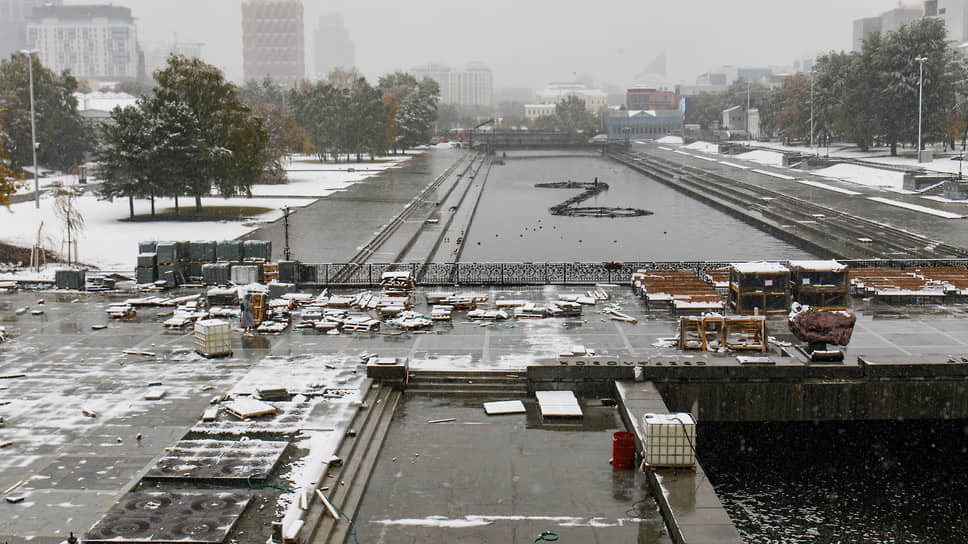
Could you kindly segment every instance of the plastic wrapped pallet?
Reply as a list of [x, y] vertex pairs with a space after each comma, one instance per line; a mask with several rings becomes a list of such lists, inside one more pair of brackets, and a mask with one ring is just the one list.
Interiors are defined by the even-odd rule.
[[241, 261], [243, 254], [243, 249], [242, 251], [243, 242], [238, 240], [224, 240], [222, 241], [218, 241], [216, 247], [216, 256], [219, 261]]
[[138, 255], [137, 262], [137, 266], [140, 268], [151, 268], [156, 267], [158, 262], [156, 253], [150, 252], [152, 253], [143, 253]]
[[190, 242], [186, 241], [179, 241], [175, 242], [176, 246], [176, 258], [178, 262], [188, 261], [190, 258]]
[[296, 283], [298, 280], [298, 261], [278, 261], [279, 273], [279, 281], [286, 283]]
[[189, 257], [192, 262], [214, 262], [216, 259], [216, 243], [212, 241], [193, 241], [189, 243]]
[[202, 264], [201, 268], [203, 280], [207, 284], [221, 285], [228, 284], [231, 280], [230, 270], [231, 268], [231, 263], [223, 262], [217, 263], [208, 263]]
[[168, 264], [177, 262], [178, 259], [177, 254], [177, 242], [159, 242], [157, 245], [156, 255], [157, 253], [157, 262], [161, 264]]
[[279, 298], [288, 293], [292, 293], [296, 291], [296, 285], [289, 283], [272, 282], [268, 284], [269, 293], [269, 297], [273, 299]]
[[154, 267], [138, 267], [136, 271], [137, 283], [140, 284], [148, 284], [153, 283], [158, 279], [157, 273], [157, 269]]
[[237, 265], [232, 267], [230, 275], [232, 283], [239, 285], [245, 285], [258, 282], [258, 268], [255, 266]]
[[68, 269], [55, 270], [55, 286], [59, 289], [84, 290], [86, 286], [86, 270]]
[[211, 357], [227, 355], [231, 354], [231, 330], [228, 322], [216, 319], [200, 320], [195, 323], [194, 336], [194, 350], [205, 357]]
[[646, 413], [643, 418], [645, 434], [644, 443], [646, 464], [653, 467], [690, 468], [695, 466], [696, 431], [695, 421], [689, 413]]
[[155, 253], [156, 251], [157, 241], [143, 241], [138, 243], [139, 254], [150, 253]]
[[248, 240], [244, 242], [243, 255], [243, 259], [252, 259], [271, 260], [271, 242], [266, 240]]

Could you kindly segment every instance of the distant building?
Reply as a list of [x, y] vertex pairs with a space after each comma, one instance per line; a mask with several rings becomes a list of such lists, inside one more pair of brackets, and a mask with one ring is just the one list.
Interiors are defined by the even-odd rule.
[[627, 90], [625, 103], [629, 110], [652, 110], [675, 109], [678, 103], [678, 97], [674, 91], [663, 89], [634, 87]]
[[681, 134], [683, 119], [678, 109], [668, 110], [637, 111], [633, 110], [611, 110], [604, 114], [605, 120], [606, 132], [610, 140], [633, 140], [656, 139], [672, 134]]
[[355, 64], [355, 43], [349, 38], [349, 33], [344, 23], [343, 14], [327, 14], [320, 18], [315, 34], [315, 74], [317, 78], [323, 78], [336, 68], [353, 68]]
[[747, 120], [746, 111], [740, 106], [733, 106], [722, 111], [722, 124], [721, 128], [724, 130], [735, 131], [741, 130], [745, 131], [747, 128]]
[[157, 42], [152, 42], [148, 43], [143, 43], [143, 50], [145, 67], [147, 75], [151, 75], [157, 70], [166, 66], [168, 57], [172, 54], [182, 55], [189, 58], [201, 58], [203, 43], [193, 42], [177, 42], [173, 43]]
[[441, 94], [440, 102], [444, 104], [491, 107], [493, 103], [493, 79], [491, 71], [487, 66], [479, 63], [471, 63], [464, 71], [458, 71], [447, 65], [433, 63], [414, 68], [410, 71], [418, 80], [429, 78], [435, 80], [439, 85]]
[[112, 122], [111, 117], [112, 110], [116, 107], [124, 108], [128, 106], [134, 106], [137, 102], [137, 98], [127, 93], [111, 92], [103, 92], [81, 93], [77, 92], [74, 95], [78, 102], [77, 110], [81, 117], [90, 120], [104, 123]]
[[750, 108], [748, 115], [748, 125], [749, 135], [751, 139], [756, 140], [760, 139], [761, 134], [760, 123], [760, 113], [758, 108]]
[[529, 120], [533, 120], [543, 116], [552, 116], [556, 114], [557, 104], [524, 104], [525, 118]]
[[944, 22], [948, 33], [948, 40], [957, 44], [961, 44], [968, 41], [968, 0], [937, 0], [934, 6], [930, 6], [926, 1], [925, 6], [926, 16], [933, 9], [936, 16]]
[[557, 104], [563, 101], [569, 97], [576, 97], [584, 101], [586, 110], [592, 113], [598, 113], [608, 108], [608, 104], [607, 93], [599, 89], [590, 89], [580, 83], [552, 83], [543, 90], [536, 93], [536, 104]]
[[0, 58], [9, 58], [11, 54], [27, 47], [26, 25], [32, 14], [34, 8], [45, 4], [59, 6], [63, 4], [63, 0], [0, 0]]
[[301, 0], [245, 0], [242, 5], [243, 73], [245, 80], [262, 80], [268, 75], [278, 84], [293, 87], [305, 77], [303, 8]]
[[883, 13], [878, 16], [858, 19], [853, 22], [852, 44], [854, 51], [861, 51], [863, 43], [872, 33], [877, 32], [883, 33], [896, 31], [905, 25], [922, 17], [925, 12], [925, 6], [899, 6], [899, 7]]
[[27, 26], [27, 41], [33, 49], [37, 49], [40, 62], [46, 67], [57, 73], [68, 69], [76, 77], [105, 80], [138, 78], [140, 61], [135, 20], [132, 16], [130, 8], [108, 5], [80, 5], [58, 6], [47, 5], [35, 8]]

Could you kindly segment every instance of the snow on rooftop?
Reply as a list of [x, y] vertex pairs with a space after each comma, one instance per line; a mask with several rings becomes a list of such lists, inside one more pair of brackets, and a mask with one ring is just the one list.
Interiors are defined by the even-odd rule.
[[797, 267], [811, 271], [820, 271], [839, 272], [847, 268], [847, 266], [835, 260], [803, 260], [799, 261], [790, 261], [790, 267]]
[[138, 97], [122, 92], [108, 92], [98, 91], [89, 93], [74, 93], [74, 97], [78, 100], [78, 111], [91, 110], [111, 111], [116, 107], [125, 107], [135, 105]]
[[789, 270], [784, 266], [778, 263], [772, 262], [759, 261], [757, 262], [735, 263], [731, 264], [731, 267], [741, 274], [755, 274], [778, 273], [788, 272]]

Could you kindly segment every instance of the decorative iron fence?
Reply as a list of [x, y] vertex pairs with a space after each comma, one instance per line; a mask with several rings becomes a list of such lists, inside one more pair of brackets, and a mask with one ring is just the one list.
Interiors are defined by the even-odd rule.
[[[710, 269], [729, 267], [730, 261], [626, 261], [621, 262], [475, 263], [369, 263], [360, 265], [340, 263], [310, 264], [301, 262], [296, 269], [296, 282], [301, 284], [327, 286], [371, 287], [379, 285], [382, 274], [387, 271], [410, 270], [419, 284], [424, 286], [451, 285], [487, 285], [502, 286], [525, 285], [584, 285], [600, 283], [627, 283], [634, 271], [641, 269], [670, 270], [674, 269], [693, 270], [700, 274]], [[893, 268], [942, 267], [968, 267], [968, 259], [866, 259], [862, 260], [838, 260], [851, 267], [858, 268], [882, 267]], [[342, 278], [339, 283], [331, 280], [337, 277]], [[776, 261], [788, 265], [790, 261]]]

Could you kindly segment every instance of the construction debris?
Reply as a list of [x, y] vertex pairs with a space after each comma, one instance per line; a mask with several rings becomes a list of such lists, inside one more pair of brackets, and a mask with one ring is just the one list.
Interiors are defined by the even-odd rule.
[[222, 407], [230, 414], [242, 420], [249, 418], [260, 417], [266, 415], [276, 415], [276, 408], [268, 404], [252, 398], [243, 397], [227, 403]]

